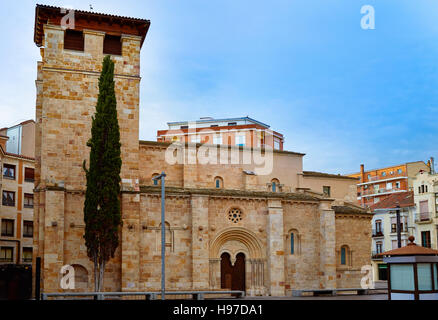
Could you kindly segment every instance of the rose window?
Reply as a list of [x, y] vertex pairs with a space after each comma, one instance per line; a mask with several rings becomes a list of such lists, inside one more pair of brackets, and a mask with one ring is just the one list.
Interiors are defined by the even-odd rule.
[[242, 220], [243, 215], [241, 211], [242, 210], [240, 210], [236, 208], [232, 208], [234, 209], [230, 209], [228, 213], [228, 218], [231, 222], [236, 223], [237, 223]]

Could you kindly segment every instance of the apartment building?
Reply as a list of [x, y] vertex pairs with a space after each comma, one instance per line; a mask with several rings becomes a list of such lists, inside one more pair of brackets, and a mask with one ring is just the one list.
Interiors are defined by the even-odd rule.
[[35, 122], [30, 120], [13, 127], [0, 129], [0, 165], [1, 169], [0, 184], [0, 192], [2, 196], [2, 200], [0, 204], [0, 264], [14, 264], [18, 265], [23, 264], [27, 264], [31, 265], [32, 261], [33, 247], [33, 200], [34, 178], [34, 169], [35, 161], [33, 157], [34, 147]]
[[438, 234], [437, 230], [438, 226], [438, 174], [432, 171], [432, 173], [426, 171], [422, 171], [417, 174], [415, 178], [413, 178], [413, 183], [414, 201], [417, 208], [417, 214], [415, 215], [416, 231], [414, 235], [417, 240], [416, 242], [425, 247], [436, 249], [438, 248]]
[[270, 129], [270, 126], [261, 122], [248, 117], [217, 119], [206, 117], [193, 121], [167, 122], [168, 130], [157, 130], [157, 142], [170, 142], [174, 141], [185, 142], [215, 144], [220, 144], [262, 148], [268, 146], [276, 150], [283, 150], [284, 138], [282, 134]]
[[372, 205], [370, 208], [373, 213], [372, 226], [372, 241], [371, 245], [373, 273], [375, 281], [387, 281], [387, 265], [383, 261], [382, 257], [378, 256], [380, 253], [398, 248], [397, 229], [397, 217], [396, 212], [398, 209], [400, 213], [401, 231], [401, 246], [407, 246], [409, 236], [416, 234], [416, 226], [415, 222], [416, 212], [416, 208], [414, 200], [414, 193], [411, 191], [405, 191], [403, 192], [393, 193], [377, 203]]
[[409, 162], [388, 167], [370, 170], [365, 170], [364, 164], [361, 163], [360, 172], [348, 175], [350, 177], [359, 178], [359, 182], [357, 185], [357, 200], [362, 207], [369, 207], [388, 197], [391, 194], [409, 191], [412, 191], [412, 180], [418, 172], [423, 171], [430, 172], [431, 162], [433, 162], [433, 158], [426, 163], [422, 161]]

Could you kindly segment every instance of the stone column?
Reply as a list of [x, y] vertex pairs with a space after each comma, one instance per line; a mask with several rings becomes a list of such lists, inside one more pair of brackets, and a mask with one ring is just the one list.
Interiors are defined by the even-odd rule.
[[336, 245], [335, 215], [334, 210], [331, 209], [331, 200], [322, 200], [319, 208], [320, 214], [320, 288], [332, 289], [336, 288], [336, 258], [335, 243]]
[[44, 230], [44, 243], [42, 273], [41, 279], [43, 279], [45, 292], [55, 292], [62, 291], [60, 285], [61, 275], [60, 271], [64, 263], [64, 213], [65, 195], [63, 190], [49, 190], [51, 189], [45, 191]]
[[264, 264], [262, 259], [249, 259], [247, 262], [247, 292], [249, 296], [263, 295], [264, 291], [264, 285], [263, 281], [264, 271]]
[[211, 258], [210, 261], [209, 272], [210, 270], [210, 289], [220, 289], [221, 287], [221, 281], [220, 277], [221, 277], [220, 263], [221, 259], [219, 258]]
[[267, 249], [268, 271], [268, 288], [270, 296], [285, 296], [285, 282], [284, 259], [284, 250], [283, 227], [283, 210], [281, 200], [268, 200], [267, 233]]
[[140, 195], [133, 193], [122, 193], [121, 202], [123, 226], [122, 225], [121, 256], [122, 261], [121, 270], [121, 286], [122, 291], [140, 291], [140, 278], [140, 235], [141, 231], [140, 220]]
[[91, 54], [93, 56], [99, 56], [103, 54], [103, 45], [105, 33], [106, 32], [91, 30], [84, 29], [83, 31], [84, 39], [84, 52], [87, 53]]
[[192, 219], [192, 289], [207, 289], [209, 286], [209, 249], [208, 244], [209, 240], [208, 233], [208, 207], [209, 197], [204, 195], [192, 195], [191, 201]]

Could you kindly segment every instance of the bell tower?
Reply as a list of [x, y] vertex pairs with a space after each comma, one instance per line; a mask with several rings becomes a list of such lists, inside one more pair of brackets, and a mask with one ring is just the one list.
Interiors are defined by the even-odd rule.
[[[88, 161], [89, 149], [86, 144], [91, 135], [91, 122], [98, 96], [98, 81], [104, 56], [110, 55], [115, 64], [114, 76], [121, 141], [122, 167], [121, 171], [122, 191], [130, 191], [122, 194], [122, 206], [124, 222], [135, 218], [139, 213], [138, 189], [139, 117], [140, 53], [150, 24], [149, 20], [138, 19], [41, 5], [36, 5], [34, 42], [40, 48], [41, 60], [37, 65], [36, 130], [35, 152], [36, 162], [35, 174], [34, 249], [35, 255], [42, 258], [42, 289], [48, 292], [60, 291], [60, 269], [64, 264], [77, 265], [88, 272], [88, 288], [93, 288], [93, 267], [87, 257], [84, 239], [83, 205], [86, 180], [82, 165], [84, 160]], [[133, 283], [128, 269], [126, 281], [122, 279], [120, 269], [124, 260], [132, 257], [123, 255], [120, 246], [113, 260], [108, 267], [111, 271], [106, 278], [105, 289], [119, 290], [128, 285], [122, 281]], [[121, 247], [129, 240], [122, 229]], [[135, 247], [126, 254], [135, 255]]]

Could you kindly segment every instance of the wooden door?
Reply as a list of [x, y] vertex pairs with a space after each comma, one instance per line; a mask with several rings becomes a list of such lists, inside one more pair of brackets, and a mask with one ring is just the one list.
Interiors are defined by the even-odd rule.
[[231, 263], [231, 259], [229, 253], [223, 253], [221, 256], [221, 288], [226, 289], [236, 290], [240, 290], [245, 291], [245, 257], [243, 253], [237, 254], [236, 259], [234, 266]]
[[230, 255], [227, 253], [223, 253], [221, 256], [221, 288], [224, 289], [230, 289], [231, 291], [232, 285], [232, 276], [233, 268], [231, 264]]
[[233, 267], [232, 282], [232, 289], [234, 290], [238, 290], [245, 291], [245, 257], [243, 253], [239, 253], [236, 257], [236, 261]]

